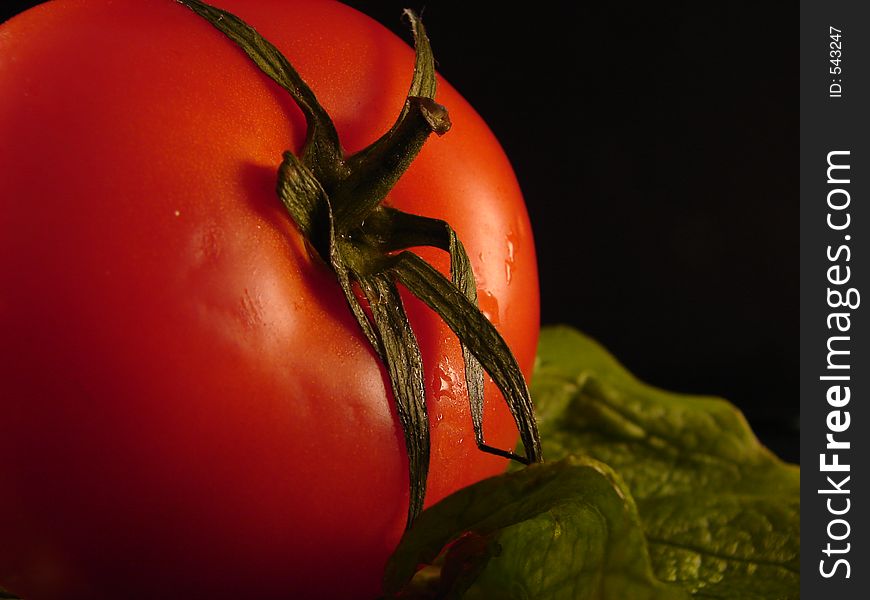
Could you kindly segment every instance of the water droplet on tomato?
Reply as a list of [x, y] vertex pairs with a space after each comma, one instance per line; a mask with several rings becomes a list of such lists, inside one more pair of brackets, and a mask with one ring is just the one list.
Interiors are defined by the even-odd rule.
[[511, 230], [506, 237], [507, 251], [507, 257], [505, 260], [505, 271], [507, 284], [510, 284], [512, 278], [515, 259], [515, 255], [517, 244], [516, 234]]
[[[433, 387], [437, 396], [437, 402], [436, 407], [443, 407], [445, 402], [452, 403], [455, 398], [453, 390], [453, 383], [451, 375], [451, 369], [445, 358], [435, 367], [434, 372], [436, 378], [433, 381]], [[444, 416], [443, 411], [438, 411], [429, 419], [433, 429], [441, 426]], [[449, 425], [449, 421], [444, 425]]]
[[479, 295], [478, 300], [478, 304], [481, 311], [490, 322], [494, 324], [498, 324], [500, 320], [499, 317], [499, 306], [496, 298], [490, 291], [482, 291]]
[[439, 392], [449, 392], [450, 390], [451, 382], [448, 376], [444, 372], [439, 370], [439, 377], [440, 383]]
[[458, 382], [457, 375], [454, 368], [450, 364], [445, 356], [435, 369], [435, 374], [437, 378], [434, 383], [438, 386], [437, 391], [440, 398], [445, 398], [452, 401], [455, 398], [454, 391], [458, 386]]

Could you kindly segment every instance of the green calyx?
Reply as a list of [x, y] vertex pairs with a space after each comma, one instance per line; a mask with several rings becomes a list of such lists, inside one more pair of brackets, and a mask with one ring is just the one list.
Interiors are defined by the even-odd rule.
[[[421, 20], [410, 10], [404, 11], [414, 34], [416, 57], [411, 86], [404, 106], [392, 128], [368, 147], [347, 157], [342, 150], [334, 124], [309, 87], [276, 48], [236, 16], [196, 0], [176, 0], [194, 11], [236, 43], [264, 73], [289, 92], [306, 117], [307, 137], [299, 158], [287, 150], [278, 171], [277, 194], [310, 246], [335, 274], [353, 314], [387, 371], [405, 439], [409, 463], [409, 494], [408, 527], [423, 509], [429, 465], [430, 442], [422, 361], [418, 344], [399, 295], [398, 282], [425, 303], [445, 321], [461, 342], [473, 429], [480, 450], [528, 464], [541, 461], [541, 445], [527, 386], [515, 359], [503, 338], [477, 307], [476, 284], [468, 256], [452, 228], [444, 221], [406, 213], [381, 203], [412, 162], [431, 133], [442, 135], [450, 128], [448, 111], [434, 101], [436, 82], [433, 55]], [[488, 372], [502, 393], [514, 417], [524, 449], [524, 456], [486, 445], [482, 422], [484, 371]], [[450, 280], [406, 248], [429, 245], [449, 252], [451, 267]], [[354, 292], [355, 284], [363, 293], [370, 315]]]

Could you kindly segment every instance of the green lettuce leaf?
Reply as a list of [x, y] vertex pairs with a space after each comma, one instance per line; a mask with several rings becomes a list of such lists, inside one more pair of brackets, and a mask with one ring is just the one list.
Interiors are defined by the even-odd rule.
[[457, 492], [424, 513], [404, 538], [387, 571], [387, 591], [395, 593], [411, 579], [420, 563], [433, 563], [448, 543], [457, 540], [446, 553], [441, 579], [431, 593], [432, 597], [573, 599], [578, 598], [616, 598], [638, 600], [676, 600], [689, 597], [679, 590], [661, 583], [654, 577], [637, 511], [624, 485], [608, 466], [590, 459], [567, 458], [561, 461], [538, 465], [490, 479]]
[[533, 388], [545, 454], [550, 459], [580, 451], [609, 465], [624, 478], [638, 507], [658, 578], [679, 583], [696, 596], [705, 598], [778, 599], [799, 598], [800, 468], [783, 463], [759, 443], [740, 412], [725, 400], [664, 392], [640, 382], [596, 342], [574, 330], [562, 327], [543, 330]]
[[[417, 524], [407, 533], [392, 559], [386, 575], [387, 589], [394, 592], [408, 582], [401, 597], [418, 598], [592, 599], [695, 598], [766, 600], [799, 598], [799, 468], [781, 462], [758, 442], [740, 412], [724, 400], [664, 392], [638, 381], [598, 344], [576, 331], [562, 327], [543, 330], [531, 395], [536, 405], [545, 458], [553, 462], [508, 473], [462, 490], [424, 512]], [[421, 574], [410, 580], [419, 565], [436, 565]]]

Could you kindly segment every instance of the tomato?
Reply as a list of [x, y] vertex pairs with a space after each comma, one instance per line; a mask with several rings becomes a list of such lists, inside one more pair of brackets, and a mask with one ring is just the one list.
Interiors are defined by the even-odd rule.
[[[56, 0], [20, 15], [0, 27], [0, 337], [0, 585], [32, 600], [176, 598], [369, 598], [378, 595], [383, 566], [403, 531], [408, 507], [407, 456], [385, 371], [354, 320], [331, 270], [309, 251], [275, 193], [276, 172], [284, 149], [300, 150], [306, 123], [292, 100], [219, 31], [172, 0]], [[489, 128], [455, 90], [440, 80], [437, 100], [449, 109], [454, 128], [442, 138], [432, 138], [387, 199], [396, 208], [449, 221], [465, 244], [476, 276], [481, 308], [508, 341], [527, 377], [531, 371], [538, 331], [537, 273], [531, 230], [513, 171]], [[377, 23], [344, 5], [332, 2], [215, 0], [250, 23], [288, 57], [333, 117], [345, 150], [354, 153], [388, 130], [403, 105], [413, 68], [413, 49]], [[474, 442], [458, 341], [421, 301], [402, 293], [423, 354], [432, 445], [427, 504], [505, 468], [505, 460], [479, 451]], [[513, 448], [517, 429], [497, 389], [487, 380], [484, 427], [489, 445]], [[422, 248], [418, 254], [448, 274], [449, 258], [440, 250]]]

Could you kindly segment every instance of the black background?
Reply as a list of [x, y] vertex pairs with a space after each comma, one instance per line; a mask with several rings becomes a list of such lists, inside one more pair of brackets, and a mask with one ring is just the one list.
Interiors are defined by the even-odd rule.
[[[798, 461], [798, 311], [799, 307], [798, 166], [798, 6], [786, 12], [779, 3], [556, 3], [434, 2], [424, 5], [418, 0], [348, 1], [408, 40], [400, 15], [405, 5], [422, 11], [442, 74], [466, 97], [490, 125], [511, 158], [526, 199], [537, 242], [544, 324], [568, 323], [596, 337], [643, 380], [672, 390], [719, 395], [732, 400], [745, 412], [762, 440], [784, 458]], [[0, 18], [19, 10], [16, 2], [0, 5]]]

